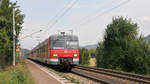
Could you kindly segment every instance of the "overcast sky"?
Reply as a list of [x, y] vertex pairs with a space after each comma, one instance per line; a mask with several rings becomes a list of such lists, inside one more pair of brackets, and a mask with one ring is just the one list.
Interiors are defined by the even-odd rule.
[[[103, 39], [104, 32], [107, 25], [107, 24], [111, 23], [112, 19], [112, 17], [122, 16], [130, 18], [136, 23], [138, 23], [139, 29], [139, 34], [144, 34], [142, 35], [147, 36], [150, 32], [150, 0], [78, 0], [76, 4], [73, 7], [73, 8], [68, 11], [64, 16], [59, 18], [60, 15], [66, 10], [61, 10], [64, 9], [69, 9], [71, 5], [66, 5], [77, 0], [10, 0], [13, 2], [18, 1], [18, 4], [21, 6], [22, 14], [23, 12], [26, 16], [24, 20], [23, 28], [21, 32], [20, 38], [21, 38], [34, 32], [36, 32], [40, 30], [43, 30], [43, 32], [37, 33], [31, 36], [21, 40], [20, 41], [23, 48], [31, 49], [36, 46], [39, 42], [44, 40], [50, 36], [51, 35], [59, 32], [60, 31], [65, 31], [69, 33], [70, 28], [74, 31], [74, 34], [79, 36], [79, 41], [81, 46], [92, 44], [95, 44]], [[57, 19], [57, 23], [51, 28], [51, 24], [55, 22]], [[57, 15], [59, 17], [54, 17]]]

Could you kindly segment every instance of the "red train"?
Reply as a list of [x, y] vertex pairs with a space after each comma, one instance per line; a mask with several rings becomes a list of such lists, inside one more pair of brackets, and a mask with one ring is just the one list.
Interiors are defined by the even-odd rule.
[[79, 41], [77, 36], [73, 35], [65, 35], [64, 31], [63, 33], [62, 31], [61, 34], [58, 34], [50, 36], [50, 37], [35, 47], [29, 54], [28, 58], [32, 59], [33, 60], [40, 61], [40, 62], [52, 65], [58, 65], [65, 66], [65, 68], [70, 69], [71, 69], [72, 66], [79, 64]]

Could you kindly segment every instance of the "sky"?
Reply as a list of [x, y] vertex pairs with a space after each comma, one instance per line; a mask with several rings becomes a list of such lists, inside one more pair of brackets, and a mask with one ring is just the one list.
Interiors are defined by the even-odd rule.
[[[23, 14], [25, 14], [25, 17], [22, 32], [21, 30], [20, 39], [21, 47], [24, 48], [31, 49], [35, 47], [38, 43], [43, 41], [50, 36], [50, 35], [59, 33], [60, 31], [64, 31], [70, 34], [69, 30], [73, 30], [73, 34], [77, 35], [79, 38], [79, 45], [82, 46], [94, 44], [97, 44], [98, 42], [103, 40], [103, 38], [105, 31], [107, 25], [111, 23], [113, 17], [123, 16], [124, 17], [131, 18], [133, 22], [138, 24], [138, 30], [139, 34], [143, 34], [145, 36], [149, 35], [150, 33], [150, 0], [9, 0], [13, 2], [17, 1]], [[63, 12], [68, 9], [70, 9], [71, 10], [67, 11], [63, 16]], [[76, 1], [76, 2], [71, 9], [71, 3], [72, 4]], [[39, 32], [32, 35], [30, 35], [31, 34], [35, 32]], [[37, 31], [42, 30], [42, 33]], [[29, 35], [31, 36], [30, 37], [26, 37]]]

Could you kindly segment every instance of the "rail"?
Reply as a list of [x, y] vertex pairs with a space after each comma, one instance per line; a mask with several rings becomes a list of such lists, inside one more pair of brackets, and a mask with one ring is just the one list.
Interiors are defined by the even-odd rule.
[[[104, 74], [105, 75], [114, 77], [123, 79], [132, 81], [140, 83], [149, 84], [150, 84], [150, 77], [148, 76], [141, 75], [130, 73], [119, 71], [110, 69], [98, 68], [94, 67], [80, 66], [75, 66], [74, 69], [78, 69], [92, 72], [99, 74]], [[91, 74], [85, 74], [81, 73], [81, 74], [87, 76]], [[80, 74], [79, 70], [77, 74]], [[91, 79], [94, 79], [94, 77], [91, 77]], [[73, 73], [76, 73], [74, 70]], [[95, 79], [95, 80], [99, 81], [96, 79]], [[102, 81], [101, 79], [100, 83]], [[113, 83], [109, 83], [110, 84], [111, 84]], [[106, 82], [105, 80], [104, 82]], [[108, 83], [107, 81], [107, 84], [108, 84]]]

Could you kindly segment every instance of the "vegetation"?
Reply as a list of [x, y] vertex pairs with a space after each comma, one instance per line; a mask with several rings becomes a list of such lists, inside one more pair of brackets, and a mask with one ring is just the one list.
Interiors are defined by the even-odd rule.
[[20, 60], [16, 66], [15, 67], [11, 67], [5, 68], [5, 71], [1, 72], [0, 73], [0, 84], [35, 84], [31, 77], [31, 74], [30, 74], [24, 61], [24, 59], [20, 59]]
[[116, 18], [113, 18], [113, 19], [112, 23], [107, 25], [107, 29], [105, 31], [104, 40], [103, 42], [99, 42], [99, 44], [96, 50], [97, 58], [97, 66], [99, 67], [115, 69], [122, 70], [124, 71], [137, 73], [144, 74], [150, 74], [150, 48], [146, 42], [144, 41], [142, 36], [138, 37], [138, 28], [137, 24], [132, 22], [131, 19], [123, 18], [124, 17], [120, 17]]
[[148, 37], [144, 37], [144, 39], [150, 46], [150, 35], [146, 36]]
[[67, 74], [63, 72], [59, 72], [59, 71], [53, 68], [47, 68], [52, 72], [53, 72], [66, 79], [71, 81], [72, 82], [76, 84], [83, 84], [85, 83], [81, 83], [77, 80], [73, 78]]
[[88, 65], [89, 64], [90, 56], [88, 49], [82, 48], [79, 50], [79, 57], [80, 55], [79, 60], [79, 64], [84, 65]]
[[96, 56], [95, 52], [96, 54], [96, 50], [94, 48], [90, 48], [92, 49], [89, 49], [89, 53], [91, 58], [95, 58]]
[[[12, 20], [13, 12], [12, 14], [13, 10], [13, 7], [18, 5], [16, 4], [18, 3], [12, 3], [8, 0], [2, 0], [2, 3], [0, 7], [0, 59], [1, 57], [0, 62], [0, 68], [3, 68], [12, 63], [13, 44], [13, 19]], [[22, 27], [24, 16], [18, 8], [16, 8], [15, 13], [15, 17], [16, 21], [15, 25], [16, 25], [16, 40], [18, 40], [17, 38], [18, 38], [20, 31], [22, 28]], [[17, 43], [19, 41], [15, 42]]]

